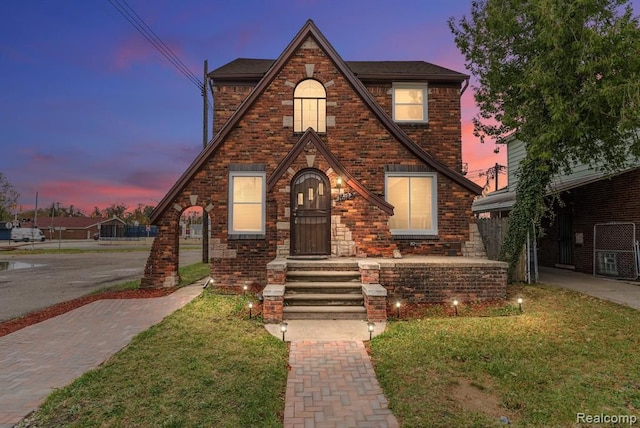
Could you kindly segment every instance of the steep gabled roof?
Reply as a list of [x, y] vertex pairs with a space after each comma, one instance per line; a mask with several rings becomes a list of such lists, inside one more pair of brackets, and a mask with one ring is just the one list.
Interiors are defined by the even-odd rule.
[[312, 20], [308, 20], [278, 58], [270, 67], [262, 78], [219, 131], [188, 168], [160, 202], [150, 217], [151, 224], [155, 222], [160, 215], [170, 206], [171, 202], [184, 188], [192, 177], [217, 150], [244, 115], [271, 83], [298, 48], [308, 37], [312, 37], [325, 52], [352, 87], [388, 131], [417, 157], [435, 170], [472, 192], [481, 194], [481, 187], [472, 182], [433, 157], [411, 139], [385, 112], [378, 104], [363, 84], [355, 75], [316, 26]]
[[[460, 82], [466, 80], [470, 76], [424, 61], [345, 61], [347, 66], [360, 80], [397, 80], [406, 81], [417, 80]], [[259, 81], [276, 61], [272, 59], [238, 58], [210, 72], [207, 76], [215, 81]]]
[[333, 169], [337, 173], [344, 179], [348, 185], [369, 202], [377, 206], [382, 210], [389, 215], [393, 215], [393, 206], [380, 197], [374, 194], [353, 177], [312, 128], [309, 128], [292, 148], [267, 180], [267, 191], [270, 192], [278, 181], [284, 174], [294, 161], [302, 152], [308, 143], [315, 146], [318, 151], [322, 154]]

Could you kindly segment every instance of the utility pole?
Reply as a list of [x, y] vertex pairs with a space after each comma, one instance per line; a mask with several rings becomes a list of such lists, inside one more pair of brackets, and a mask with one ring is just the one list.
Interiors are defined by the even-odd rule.
[[[204, 75], [202, 88], [203, 106], [203, 149], [206, 148], [208, 141], [208, 98], [207, 94], [208, 84], [208, 61], [204, 60]], [[209, 262], [208, 232], [209, 226], [208, 228], [209, 222], [208, 213], [203, 206], [202, 225], [202, 262], [208, 264]]]
[[492, 167], [488, 168], [485, 172], [480, 173], [480, 176], [485, 176], [486, 174], [487, 180], [484, 188], [489, 188], [490, 179], [494, 178], [495, 191], [499, 190], [499, 184], [498, 177], [499, 179], [499, 174], [505, 171], [506, 167], [497, 163]]

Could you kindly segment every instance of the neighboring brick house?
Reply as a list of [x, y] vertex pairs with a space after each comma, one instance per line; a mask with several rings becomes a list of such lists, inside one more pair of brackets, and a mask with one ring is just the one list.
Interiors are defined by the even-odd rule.
[[312, 21], [308, 21], [276, 60], [237, 59], [209, 73], [214, 101], [214, 138], [178, 180], [151, 215], [151, 222], [159, 227], [142, 283], [146, 287], [173, 285], [177, 278], [177, 231], [180, 214], [190, 206], [202, 206], [211, 219], [211, 272], [217, 283], [232, 287], [254, 282], [263, 285], [267, 282], [266, 265], [276, 258], [394, 257], [412, 255], [462, 256], [470, 239], [470, 226], [474, 221], [470, 205], [482, 189], [462, 175], [460, 97], [469, 80], [467, 75], [421, 61], [344, 62]]
[[[601, 170], [582, 164], [574, 166], [572, 173], [555, 176], [548, 195], [557, 194], [561, 203], [556, 203], [553, 208], [553, 219], [543, 219], [544, 236], [538, 240], [537, 260], [540, 266], [564, 268], [597, 275], [630, 278], [638, 275], [637, 256], [633, 244], [640, 240], [640, 200], [634, 195], [640, 195], [640, 161], [630, 156], [628, 167], [614, 173]], [[474, 213], [490, 213], [493, 217], [507, 216], [516, 200], [516, 189], [520, 171], [520, 162], [526, 154], [525, 143], [513, 139], [507, 145], [508, 169], [509, 182], [507, 187], [475, 201], [473, 207]], [[594, 248], [594, 233], [597, 238]]]

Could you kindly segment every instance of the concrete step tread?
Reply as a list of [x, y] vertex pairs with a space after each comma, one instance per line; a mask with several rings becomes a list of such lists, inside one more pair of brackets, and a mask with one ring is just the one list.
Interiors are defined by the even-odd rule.
[[348, 313], [366, 313], [366, 308], [363, 306], [310, 306], [283, 306], [283, 312], [288, 313], [339, 313], [343, 312]]
[[360, 278], [360, 272], [351, 270], [345, 271], [334, 270], [324, 271], [313, 271], [291, 270], [286, 273], [288, 278], [297, 278], [320, 277], [324, 277], [328, 278], [337, 277], [347, 277]]
[[285, 288], [288, 289], [292, 288], [299, 289], [336, 288], [340, 289], [349, 288], [347, 289], [361, 290], [362, 284], [358, 281], [326, 281], [328, 282], [320, 281], [295, 281], [285, 283]]
[[285, 293], [284, 299], [287, 300], [363, 300], [363, 295], [360, 293], [352, 293], [354, 294], [346, 293], [298, 293]]

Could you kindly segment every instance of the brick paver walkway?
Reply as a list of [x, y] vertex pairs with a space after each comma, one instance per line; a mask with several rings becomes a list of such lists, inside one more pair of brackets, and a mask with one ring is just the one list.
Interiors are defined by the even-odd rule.
[[100, 300], [0, 338], [0, 428], [11, 427], [40, 405], [44, 399], [55, 389], [65, 386], [88, 370], [99, 365], [128, 344], [134, 336], [160, 321], [165, 317], [183, 306], [202, 292], [201, 286], [195, 285], [180, 289], [170, 295], [158, 298], [115, 300]]
[[284, 422], [284, 428], [339, 427], [399, 427], [397, 420], [388, 408], [387, 401], [378, 383], [369, 357], [362, 341], [292, 341], [290, 350], [289, 363], [291, 367], [287, 382]]

